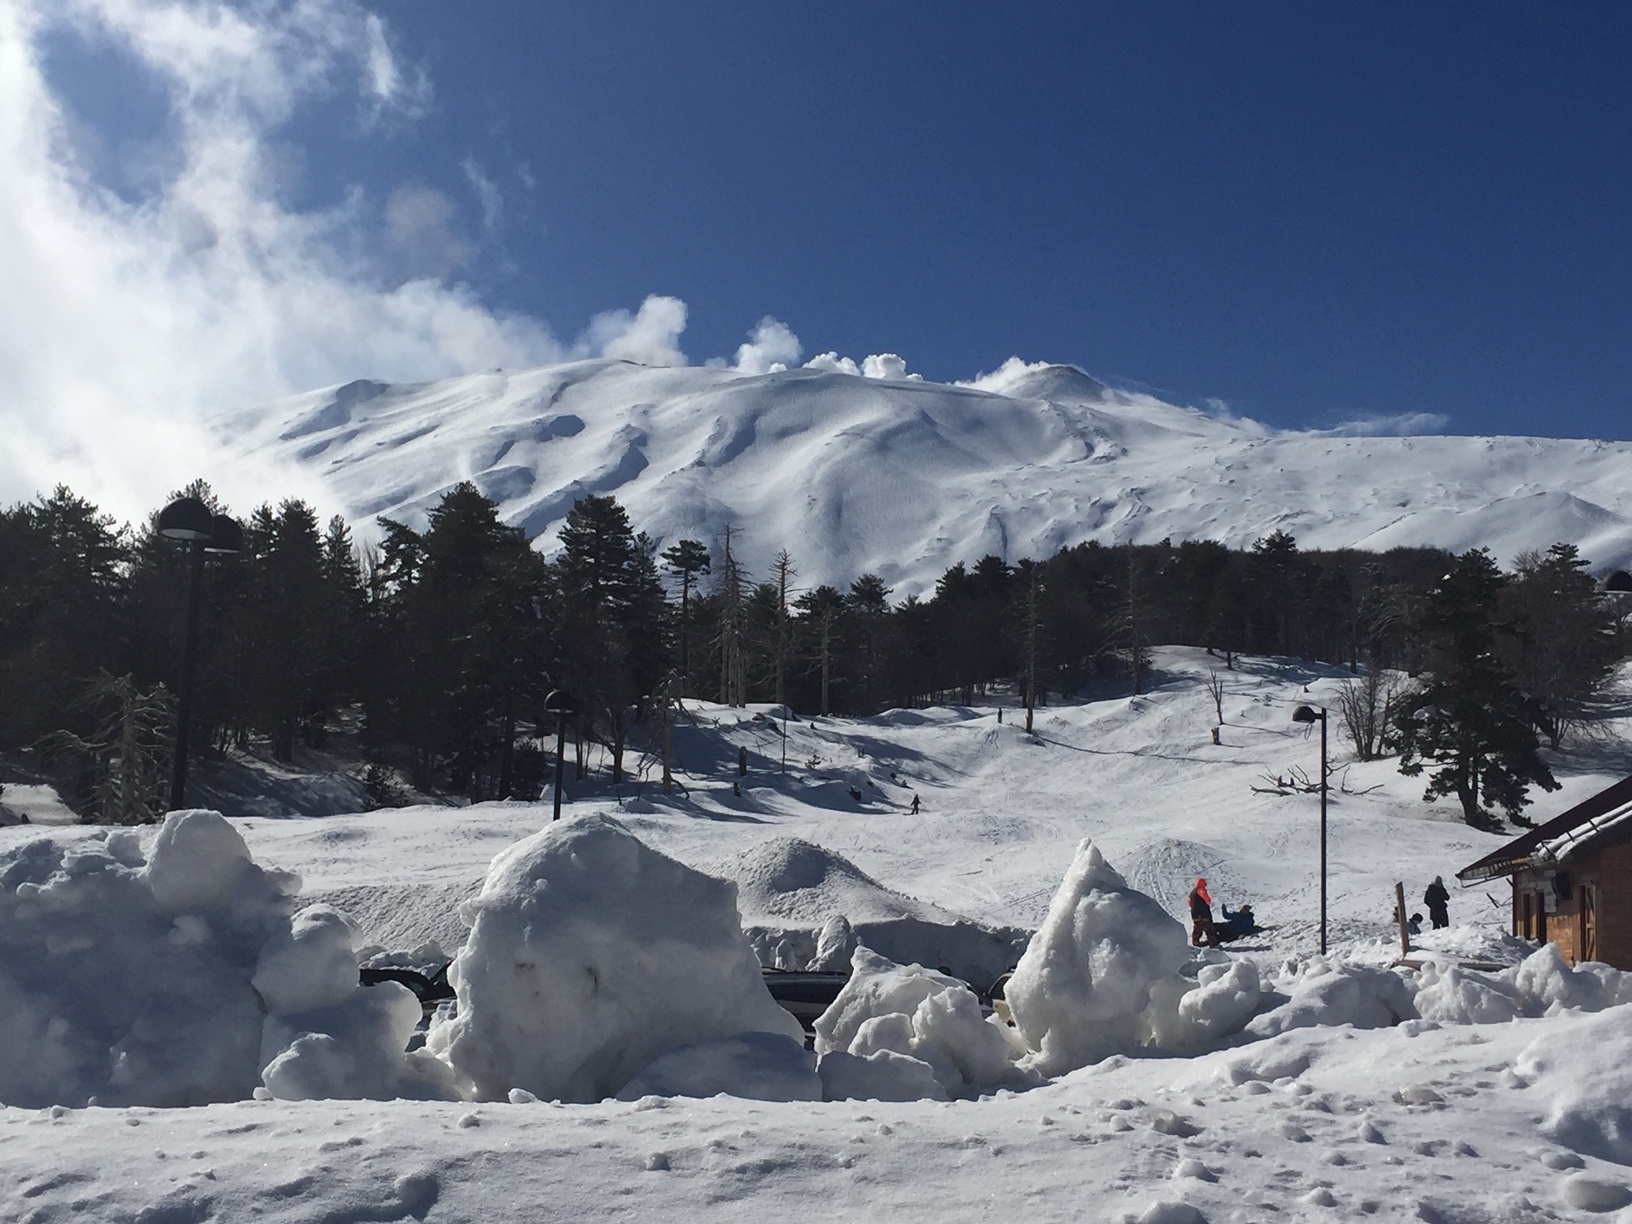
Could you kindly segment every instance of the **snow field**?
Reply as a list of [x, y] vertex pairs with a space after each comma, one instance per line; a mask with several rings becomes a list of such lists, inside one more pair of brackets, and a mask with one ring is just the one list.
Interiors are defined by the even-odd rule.
[[[774, 1037], [703, 1040], [647, 1066], [633, 1102], [553, 1107], [520, 1087], [494, 1102], [250, 1101], [180, 1110], [97, 1107], [0, 1111], [0, 1219], [232, 1220], [529, 1220], [629, 1208], [680, 1220], [758, 1218], [779, 1208], [840, 1218], [1235, 1219], [1627, 1219], [1631, 1025], [1623, 974], [1570, 969], [1504, 935], [1505, 917], [1472, 892], [1453, 897], [1454, 928], [1422, 937], [1428, 965], [1416, 976], [1386, 968], [1399, 949], [1386, 919], [1393, 883], [1448, 875], [1495, 843], [1427, 807], [1388, 762], [1353, 766], [1354, 793], [1332, 795], [1333, 957], [1313, 957], [1313, 798], [1253, 795], [1249, 784], [1266, 770], [1313, 764], [1313, 744], [1285, 727], [1293, 702], [1326, 699], [1340, 675], [1251, 659], [1229, 676], [1223, 746], [1212, 747], [1201, 652], [1161, 651], [1153, 693], [1047, 710], [1029, 739], [985, 710], [910, 711], [874, 720], [791, 723], [789, 761], [824, 757], [818, 768], [774, 772], [781, 737], [766, 719], [707, 706], [685, 737], [687, 795], [624, 797], [620, 819], [631, 834], [679, 862], [712, 867], [766, 845], [765, 861], [793, 866], [809, 857], [772, 844], [796, 832], [843, 901], [821, 922], [823, 883], [740, 886], [741, 922], [850, 952], [857, 940], [844, 914], [900, 913], [931, 926], [963, 912], [995, 925], [1072, 915], [1054, 927], [1089, 949], [1101, 906], [1139, 906], [1106, 875], [1083, 889], [1075, 847], [1090, 836], [1104, 864], [1178, 922], [1192, 874], [1207, 874], [1220, 901], [1250, 900], [1274, 930], [1218, 960], [1188, 951], [1176, 974], [1144, 977], [1150, 1020], [1225, 1018], [1199, 1039], [1156, 1023], [1132, 1028], [1143, 1044], [1025, 1091], [988, 1086], [978, 1099], [775, 1103], [747, 1098], [811, 1092], [809, 1056]], [[539, 805], [501, 804], [288, 821], [233, 821], [263, 861], [300, 869], [316, 898], [418, 893], [432, 905], [480, 877], [495, 852], [548, 822]], [[830, 1095], [975, 1096], [977, 1043], [949, 986], [870, 1008], [816, 1079]], [[76, 956], [74, 905], [104, 906], [79, 880], [123, 881], [97, 857], [141, 873], [158, 852], [151, 836], [36, 827], [0, 831], [0, 880], [43, 871], [58, 901], [56, 952], [36, 921], [26, 957]], [[338, 988], [345, 921], [318, 909], [299, 921], [287, 892], [281, 921], [311, 961], [294, 978]], [[252, 955], [235, 945], [228, 967], [278, 992], [279, 962], [264, 938]], [[733, 759], [741, 741], [755, 761], [740, 801], [706, 760]], [[188, 871], [159, 891], [204, 908], [254, 893], [238, 885], [185, 896]], [[1611, 777], [1576, 769], [1538, 817], [1601, 787]], [[616, 797], [578, 794], [574, 811], [620, 813]], [[79, 1015], [83, 1007], [31, 980], [26, 994]], [[832, 797], [863, 776], [873, 783], [862, 806]], [[670, 1097], [731, 1081], [744, 1097]], [[1460, 956], [1511, 963], [1495, 974], [1456, 967]], [[328, 1081], [320, 1050], [304, 1057], [312, 1087]], [[1234, 1037], [1224, 1033], [1256, 989], [1255, 1014]], [[237, 853], [200, 852], [200, 860], [240, 872]], [[1080, 878], [1071, 905], [1054, 896], [1068, 871]], [[7, 1029], [0, 1074], [11, 1068], [17, 1029]], [[877, 973], [937, 977], [902, 964]], [[919, 818], [904, 811], [913, 791], [925, 801]], [[411, 906], [378, 909], [397, 922]]]

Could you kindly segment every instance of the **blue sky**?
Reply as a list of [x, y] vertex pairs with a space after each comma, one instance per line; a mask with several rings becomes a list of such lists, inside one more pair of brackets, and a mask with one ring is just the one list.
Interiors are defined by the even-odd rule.
[[504, 255], [479, 270], [487, 291], [563, 325], [650, 291], [675, 294], [692, 307], [687, 342], [701, 353], [729, 353], [753, 319], [774, 313], [815, 349], [899, 352], [930, 378], [966, 377], [1011, 355], [1078, 362], [1102, 376], [1140, 381], [1191, 403], [1212, 396], [1280, 425], [1424, 411], [1446, 413], [1457, 430], [1632, 435], [1632, 8], [1608, 5], [1114, 5], [618, 3], [528, 5], [410, 0], [388, 10], [406, 55], [425, 65], [436, 91], [430, 115], [380, 154], [388, 174], [420, 173], [449, 187], [463, 157], [476, 157], [505, 193]]
[[[244, 367], [195, 391], [226, 403], [352, 376], [427, 376], [473, 362], [557, 358], [591, 351], [650, 294], [687, 304], [681, 347], [691, 361], [731, 356], [763, 315], [784, 321], [809, 355], [894, 352], [929, 379], [968, 378], [1013, 356], [1078, 363], [1098, 377], [1291, 428], [1434, 414], [1451, 430], [1632, 438], [1632, 7], [1604, 4], [1203, 4], [745, 3], [597, 0], [596, 4], [329, 0], [236, 10], [260, 40], [256, 59], [227, 41], [202, 0], [83, 0], [84, 17], [61, 21], [43, 0], [19, 0], [43, 18], [30, 41], [48, 95], [67, 117], [75, 158], [55, 179], [108, 192], [84, 224], [120, 227], [145, 267], [177, 267], [199, 228], [261, 246], [176, 306], [227, 316], [288, 290], [278, 243], [359, 303], [345, 322], [293, 338], [189, 341], [191, 348], [269, 353], [264, 389]], [[436, 323], [381, 339], [403, 312], [403, 283], [427, 276], [442, 285], [423, 317], [463, 311], [482, 342], [435, 341], [442, 365], [402, 359]], [[191, 41], [158, 35], [157, 13], [190, 17]], [[195, 182], [237, 180], [230, 209]], [[237, 139], [247, 170], [222, 170]], [[322, 300], [300, 279], [288, 301]]]

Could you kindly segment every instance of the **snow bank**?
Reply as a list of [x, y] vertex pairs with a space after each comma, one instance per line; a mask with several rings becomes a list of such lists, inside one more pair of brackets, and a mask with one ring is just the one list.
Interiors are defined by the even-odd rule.
[[594, 814], [554, 824], [497, 855], [481, 892], [462, 912], [472, 931], [448, 973], [458, 997], [458, 1016], [431, 1028], [426, 1047], [443, 1056], [480, 1099], [501, 1100], [515, 1087], [547, 1099], [589, 1103], [611, 1096], [665, 1053], [750, 1032], [774, 1033], [802, 1041], [800, 1025], [771, 999], [739, 921], [735, 885], [693, 870], [651, 849], [607, 816]]
[[804, 1043], [774, 1032], [745, 1032], [726, 1039], [691, 1046], [665, 1054], [627, 1083], [617, 1098], [632, 1102], [646, 1096], [711, 1097], [722, 1093], [737, 1098], [782, 1102], [823, 1100], [822, 1082], [816, 1072], [816, 1057], [804, 1048]]
[[[833, 1097], [838, 1093], [886, 1099], [906, 1099], [907, 1086], [916, 1086], [918, 1096], [971, 1097], [1003, 1085], [1020, 1087], [1036, 1081], [1013, 1065], [1017, 1052], [1001, 1025], [982, 1017], [979, 999], [963, 981], [919, 966], [897, 964], [861, 945], [852, 956], [851, 977], [824, 1014], [815, 1021], [815, 1048], [826, 1066], [827, 1055], [846, 1054], [862, 1065], [841, 1061], [822, 1073]], [[905, 1064], [902, 1060], [917, 1060], [929, 1074]]]
[[[1007, 987], [1006, 996], [1018, 1034], [1034, 1055], [1030, 1064], [1045, 1075], [1057, 1075], [1121, 1052], [1132, 1052], [1163, 1043], [1189, 1044], [1191, 1027], [1176, 1015], [1182, 998], [1193, 984], [1179, 978], [1179, 971], [1192, 956], [1185, 930], [1153, 899], [1130, 888], [1090, 841], [1084, 840], [1052, 901], [1047, 917], [1031, 941]], [[1246, 990], [1247, 981], [1237, 977], [1220, 994]], [[1220, 1020], [1207, 1026], [1222, 1031], [1224, 1013], [1235, 1008], [1220, 1002]], [[1211, 1015], [1211, 1002], [1200, 1006], [1197, 1014]]]
[[104, 839], [63, 846], [39, 840], [0, 857], [0, 1101], [23, 1106], [104, 1104], [187, 1105], [247, 1098], [265, 1079], [274, 1096], [445, 1096], [450, 1083], [427, 1059], [402, 1053], [419, 1017], [418, 1003], [402, 987], [360, 989], [350, 924], [326, 906], [293, 915], [299, 878], [255, 865], [238, 831], [215, 811], [172, 812], [145, 856], [136, 832], [118, 829]]

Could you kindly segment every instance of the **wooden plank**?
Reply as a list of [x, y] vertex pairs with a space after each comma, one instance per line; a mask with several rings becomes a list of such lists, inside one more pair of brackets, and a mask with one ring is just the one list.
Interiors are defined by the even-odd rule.
[[1402, 957], [1408, 956], [1411, 950], [1409, 939], [1409, 930], [1404, 898], [1403, 882], [1397, 881], [1395, 886], [1396, 908], [1396, 916], [1398, 923]]

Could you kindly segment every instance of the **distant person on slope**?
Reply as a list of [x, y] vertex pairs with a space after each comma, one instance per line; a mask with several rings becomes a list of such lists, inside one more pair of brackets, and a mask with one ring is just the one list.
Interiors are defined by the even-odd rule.
[[915, 815], [919, 814], [920, 808], [920, 798], [915, 792], [912, 796], [910, 810], [911, 814]]
[[1210, 896], [1205, 878], [1198, 878], [1194, 887], [1187, 896], [1192, 922], [1192, 946], [1200, 946], [1204, 943], [1210, 947], [1218, 947], [1220, 942], [1212, 914]]
[[1443, 883], [1442, 877], [1436, 876], [1432, 884], [1425, 890], [1424, 901], [1428, 909], [1431, 923], [1433, 929], [1449, 927], [1448, 908], [1449, 895]]

